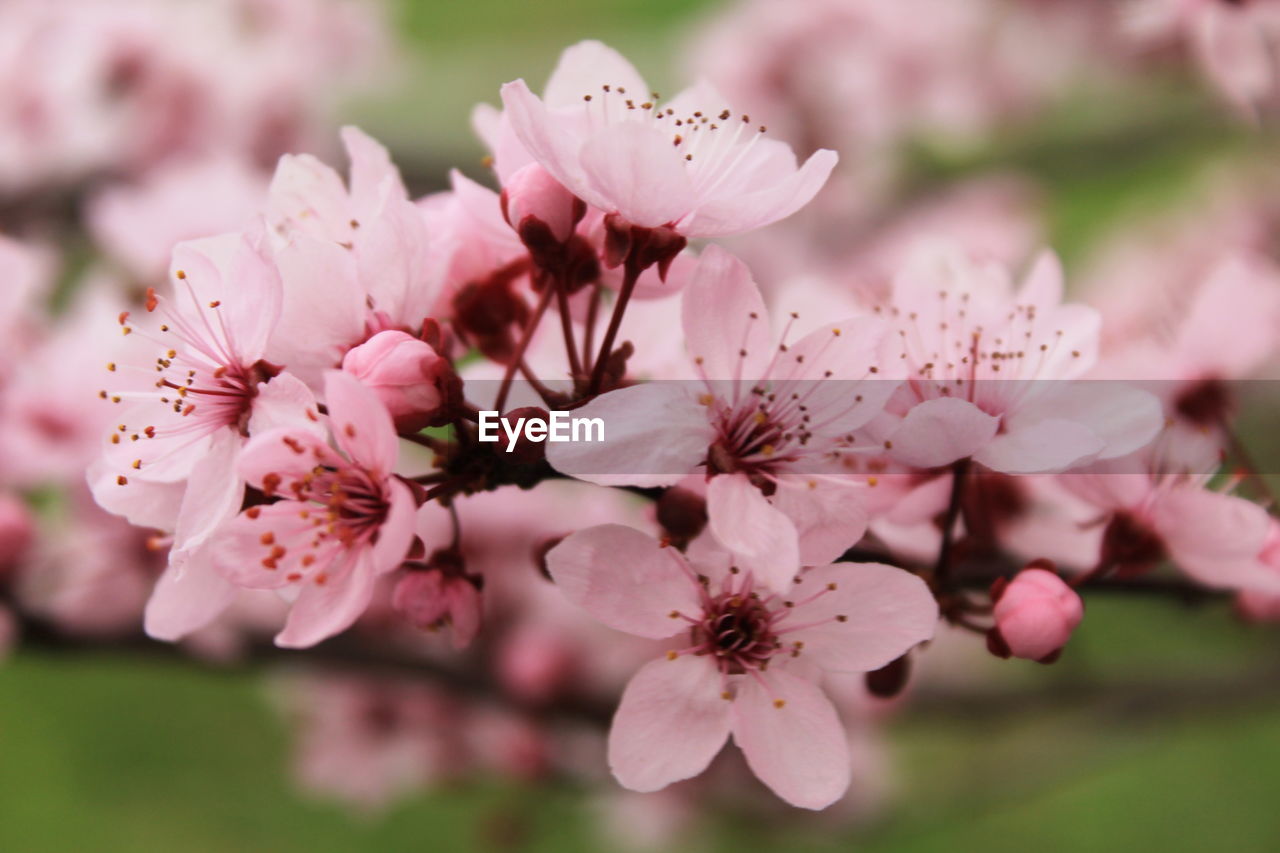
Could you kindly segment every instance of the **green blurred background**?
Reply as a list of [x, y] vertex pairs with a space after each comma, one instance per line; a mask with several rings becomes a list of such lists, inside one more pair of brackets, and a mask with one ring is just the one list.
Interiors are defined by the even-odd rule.
[[[1010, 662], [982, 683], [922, 695], [887, 726], [894, 792], [888, 809], [855, 830], [834, 830], [829, 820], [797, 812], [782, 831], [714, 822], [689, 842], [693, 849], [734, 850], [988, 851], [1229, 850], [1235, 853], [1280, 851], [1280, 641], [1274, 632], [1239, 625], [1225, 606], [1089, 599], [1089, 615], [1062, 661], [1051, 668]], [[380, 816], [363, 817], [300, 793], [289, 780], [286, 723], [273, 711], [260, 678], [106, 655], [72, 659], [22, 651], [0, 671], [0, 851], [337, 851], [602, 850], [586, 791], [481, 781], [413, 797]], [[408, 173], [439, 176], [451, 164], [477, 175], [481, 150], [471, 136], [467, 115], [476, 100], [495, 102], [498, 84], [521, 75], [540, 86], [562, 47], [587, 36], [604, 39], [627, 53], [660, 87], [678, 80], [680, 39], [712, 3], [701, 0], [582, 0], [419, 2], [396, 7], [411, 69], [384, 97], [354, 105], [347, 116], [389, 144]], [[1002, 137], [996, 148], [962, 153], [920, 150], [916, 169], [920, 183], [945, 182], [997, 164], [1028, 172], [1046, 189], [1051, 238], [1072, 265], [1114, 224], [1195, 196], [1199, 176], [1224, 157], [1246, 156], [1264, 143], [1231, 123], [1201, 97], [1172, 84], [1161, 99], [1089, 101]]]

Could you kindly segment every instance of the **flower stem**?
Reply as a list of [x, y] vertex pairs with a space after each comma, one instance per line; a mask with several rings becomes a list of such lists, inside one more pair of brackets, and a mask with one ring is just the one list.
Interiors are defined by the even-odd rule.
[[636, 253], [633, 249], [628, 255], [624, 263], [624, 276], [618, 299], [614, 305], [610, 321], [595, 359], [587, 394], [595, 394], [599, 391], [613, 346], [624, 314], [640, 275], [644, 268], [636, 258]]
[[955, 462], [952, 467], [952, 480], [950, 497], [942, 529], [942, 539], [934, 575], [935, 581], [939, 588], [944, 588], [948, 584], [953, 554], [954, 530], [960, 515], [963, 493], [971, 463], [968, 457]]
[[546, 311], [553, 291], [552, 282], [544, 288], [534, 312], [530, 317], [524, 329], [515, 351], [508, 363], [494, 405], [495, 410], [502, 412], [505, 404], [515, 372], [522, 361], [533, 334]]

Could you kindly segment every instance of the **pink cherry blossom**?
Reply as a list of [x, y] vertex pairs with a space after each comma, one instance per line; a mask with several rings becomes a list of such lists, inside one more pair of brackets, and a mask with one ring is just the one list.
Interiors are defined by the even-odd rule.
[[213, 3], [125, 0], [104, 4], [96, 0], [11, 0], [0, 7], [0, 88], [4, 119], [0, 121], [0, 190], [29, 191], [107, 174], [140, 173], [170, 159], [225, 151], [266, 164], [285, 151], [309, 146], [315, 140], [317, 125], [341, 95], [367, 84], [383, 51], [383, 28], [375, 4], [357, 0], [241, 0]]
[[[829, 562], [858, 540], [865, 528], [865, 514], [858, 509], [857, 485], [831, 476], [843, 473], [842, 457], [861, 450], [849, 444], [852, 433], [876, 416], [895, 388], [895, 362], [881, 358], [886, 329], [882, 322], [869, 316], [828, 324], [790, 344], [772, 345], [768, 313], [747, 268], [726, 251], [711, 246], [702, 255], [683, 300], [683, 329], [696, 381], [648, 383], [605, 393], [577, 411], [581, 417], [599, 417], [605, 422], [605, 442], [549, 444], [546, 457], [557, 470], [597, 484], [670, 485], [696, 470], [709, 475], [708, 504], [711, 532], [763, 581], [789, 584], [788, 562]], [[799, 530], [808, 533], [809, 551], [801, 556]]]
[[300, 785], [313, 792], [351, 804], [368, 813], [388, 807], [397, 799], [458, 774], [466, 766], [467, 750], [456, 735], [466, 723], [465, 708], [452, 694], [414, 680], [393, 680], [328, 673], [303, 673], [277, 679], [274, 685], [295, 737], [292, 764]]
[[1162, 446], [1128, 458], [1097, 463], [1084, 470], [1059, 476], [1062, 485], [1103, 513], [1094, 523], [1105, 523], [1098, 564], [1101, 569], [1133, 574], [1149, 570], [1167, 560], [1196, 582], [1212, 588], [1280, 593], [1280, 577], [1266, 561], [1273, 557], [1271, 519], [1264, 508], [1242, 497], [1207, 487], [1218, 467], [1216, 446], [1208, 440], [1189, 448], [1168, 443], [1180, 433], [1161, 438]]
[[282, 156], [269, 190], [266, 215], [282, 280], [282, 303], [277, 330], [267, 354], [319, 391], [324, 371], [338, 366], [347, 350], [382, 330], [418, 331], [437, 306], [444, 267], [440, 255], [429, 250], [426, 222], [420, 210], [409, 199], [400, 175], [383, 146], [352, 126], [341, 131], [351, 164], [349, 185], [331, 168], [309, 154]]
[[722, 96], [703, 83], [662, 105], [627, 60], [599, 42], [587, 41], [565, 50], [541, 100], [520, 80], [505, 85], [501, 93], [512, 130], [533, 158], [572, 193], [607, 214], [617, 214], [629, 224], [643, 228], [669, 227], [685, 237], [721, 236], [755, 229], [789, 216], [809, 201], [823, 185], [837, 159], [834, 151], [819, 151], [799, 168], [788, 145], [765, 137], [765, 129], [728, 107]]
[[122, 332], [139, 344], [129, 360], [110, 363], [107, 370], [121, 379], [125, 388], [100, 394], [118, 407], [101, 456], [88, 469], [88, 481], [99, 504], [136, 524], [173, 533], [170, 567], [158, 584], [148, 611], [147, 629], [157, 637], [172, 639], [205, 624], [230, 602], [234, 590], [212, 571], [204, 545], [220, 525], [240, 508], [244, 482], [235, 474], [235, 461], [248, 433], [301, 418], [314, 402], [302, 383], [262, 358], [279, 311], [280, 287], [276, 269], [251, 234], [232, 234], [181, 244], [174, 252], [171, 295], [148, 292], [148, 323], [136, 326], [126, 311], [118, 317]]
[[1021, 570], [997, 595], [994, 612], [995, 625], [989, 635], [992, 647], [998, 654], [1040, 661], [1053, 660], [1066, 643], [1083, 616], [1083, 605], [1078, 594], [1053, 572], [1039, 567]]
[[308, 647], [348, 628], [368, 606], [377, 577], [397, 568], [404, 559], [413, 537], [415, 502], [407, 486], [391, 474], [398, 455], [398, 440], [389, 415], [372, 392], [347, 373], [332, 371], [325, 375], [325, 397], [329, 412], [329, 425], [338, 449], [332, 448], [310, 429], [284, 427], [255, 435], [240, 457], [239, 470], [247, 482], [278, 502], [248, 508], [222, 529], [214, 546], [214, 564], [221, 575], [237, 586], [277, 590], [294, 598], [288, 621], [275, 640], [283, 647]]
[[672, 648], [665, 657], [643, 666], [625, 689], [608, 741], [610, 766], [623, 787], [650, 792], [702, 772], [732, 734], [754, 773], [789, 804], [819, 810], [841, 798], [850, 782], [850, 761], [846, 736], [833, 706], [814, 681], [819, 671], [862, 672], [880, 668], [932, 636], [938, 608], [923, 581], [907, 572], [881, 564], [838, 564], [801, 569], [792, 564], [793, 584], [782, 594], [758, 586], [750, 572], [740, 572], [722, 552], [719, 559], [695, 563], [637, 531], [620, 525], [604, 525], [572, 534], [548, 554], [548, 568], [564, 595], [613, 629], [654, 639], [672, 639]]
[[1276, 90], [1276, 69], [1274, 51], [1280, 36], [1280, 5], [1271, 0], [1251, 0], [1247, 2], [1227, 2], [1223, 0], [1133, 0], [1125, 9], [1125, 28], [1140, 42], [1156, 43], [1173, 38], [1180, 38], [1186, 42], [1200, 68], [1222, 95], [1243, 112], [1254, 114], [1264, 101], [1273, 100]]
[[939, 246], [922, 249], [894, 281], [892, 300], [875, 311], [893, 324], [908, 378], [888, 406], [889, 413], [872, 430], [896, 460], [915, 467], [936, 468], [969, 457], [991, 469], [1007, 473], [1051, 472], [1126, 454], [1150, 442], [1164, 421], [1159, 401], [1146, 392], [1115, 383], [1074, 382], [1092, 367], [1097, 353], [1100, 319], [1094, 308], [1064, 303], [1061, 266], [1052, 254], [1041, 254], [1017, 291], [1007, 271], [999, 264], [978, 262], [953, 249]]

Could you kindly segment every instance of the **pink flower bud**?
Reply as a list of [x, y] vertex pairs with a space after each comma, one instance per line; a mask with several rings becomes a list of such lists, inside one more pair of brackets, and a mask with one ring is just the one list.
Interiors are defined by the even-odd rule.
[[0, 579], [4, 578], [22, 559], [34, 539], [34, 523], [30, 510], [21, 499], [12, 495], [0, 495]]
[[573, 234], [575, 228], [586, 212], [585, 204], [566, 189], [541, 166], [534, 163], [520, 169], [506, 181], [501, 194], [502, 207], [507, 220], [526, 245], [550, 241], [563, 246]]
[[446, 626], [451, 628], [453, 643], [456, 648], [465, 648], [474, 638], [480, 627], [482, 608], [480, 591], [473, 580], [464, 576], [453, 575], [437, 569], [406, 571], [393, 592], [392, 606], [421, 630], [434, 631]]
[[1078, 594], [1053, 572], [1042, 568], [1027, 568], [1016, 575], [1003, 590], [995, 604], [994, 613], [996, 625], [989, 634], [989, 647], [1002, 657], [1010, 656], [1052, 663], [1083, 617], [1083, 604]]
[[355, 376], [367, 387], [374, 391], [392, 416], [398, 429], [411, 431], [423, 428], [440, 410], [446, 401], [440, 383], [450, 370], [449, 363], [428, 344], [402, 331], [389, 330], [380, 332], [364, 343], [350, 350], [343, 359], [343, 370]]

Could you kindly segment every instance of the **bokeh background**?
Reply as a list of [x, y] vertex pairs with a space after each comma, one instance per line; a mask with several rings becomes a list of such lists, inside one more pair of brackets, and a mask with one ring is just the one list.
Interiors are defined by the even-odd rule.
[[[868, 797], [877, 805], [856, 827], [797, 811], [781, 822], [707, 817], [676, 846], [693, 850], [1056, 851], [1132, 850], [1269, 852], [1280, 848], [1280, 635], [1233, 620], [1228, 604], [1094, 599], [1067, 655], [1055, 666], [1010, 665], [963, 655], [932, 660], [934, 678], [884, 727], [883, 770]], [[460, 780], [367, 815], [297, 788], [290, 775], [290, 719], [261, 673], [246, 668], [193, 665], [143, 651], [69, 654], [20, 648], [0, 671], [0, 851], [191, 851], [599, 851], [618, 842], [603, 832], [598, 792], [571, 782], [522, 783], [500, 778]], [[1102, 86], [1066, 94], [1053, 107], [973, 145], [914, 140], [907, 155], [906, 186], [919, 193], [992, 171], [1016, 174], [1036, 187], [1047, 241], [1062, 253], [1069, 271], [1082, 268], [1116, 230], [1175, 209], [1194, 213], [1223, 163], [1249, 163], [1275, 150], [1272, 136], [1234, 117], [1184, 66], [1154, 71], [1138, 85]], [[468, 0], [459, 3], [400, 0], [387, 9], [397, 37], [396, 71], [374, 91], [342, 106], [341, 115], [388, 144], [415, 194], [441, 188], [451, 166], [481, 178], [483, 150], [472, 134], [468, 114], [476, 101], [496, 102], [498, 85], [521, 75], [540, 85], [563, 47], [583, 38], [601, 38], [629, 56], [661, 88], [683, 80], [691, 35], [721, 4], [712, 0]]]

